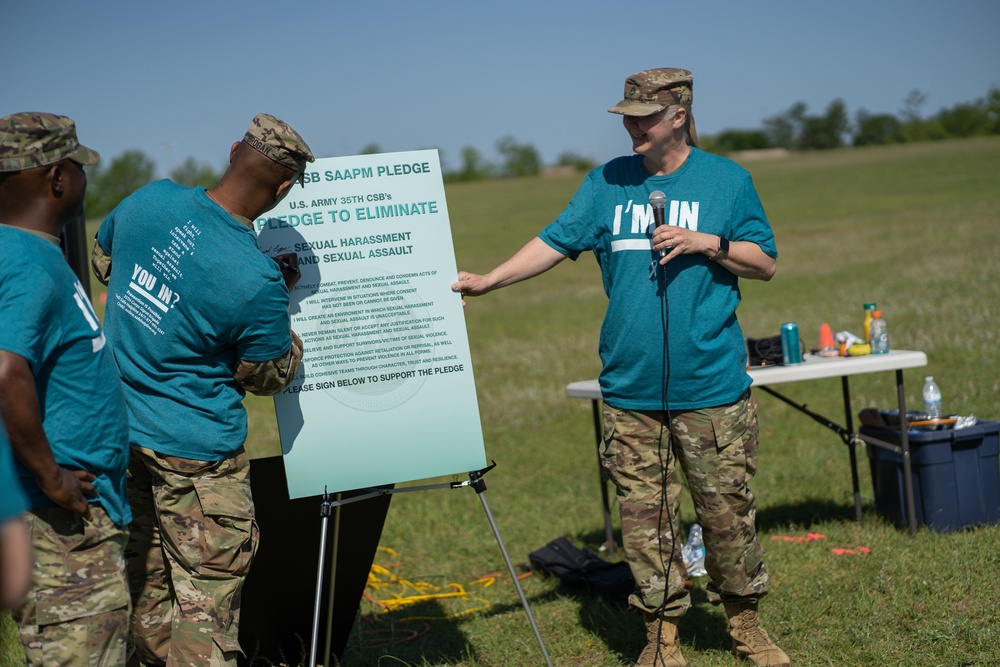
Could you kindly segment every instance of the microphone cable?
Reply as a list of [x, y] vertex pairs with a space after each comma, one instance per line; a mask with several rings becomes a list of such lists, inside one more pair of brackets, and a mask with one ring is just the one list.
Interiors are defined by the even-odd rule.
[[[657, 445], [657, 456], [661, 466], [660, 475], [662, 498], [659, 508], [657, 539], [660, 564], [665, 573], [664, 589], [664, 598], [658, 613], [658, 624], [656, 641], [657, 647], [654, 658], [654, 665], [663, 660], [661, 639], [665, 607], [669, 593], [671, 569], [677, 553], [677, 537], [674, 531], [672, 510], [668, 490], [669, 466], [673, 457], [672, 444], [672, 415], [669, 407], [668, 392], [670, 370], [669, 357], [669, 303], [667, 291], [666, 265], [661, 265], [654, 259], [659, 268], [657, 272], [658, 288], [662, 289], [661, 312], [661, 321], [663, 336], [663, 357], [661, 365], [661, 395], [662, 413], [666, 421], [667, 442], [665, 458], [663, 449], [664, 421], [660, 419], [660, 424]], [[662, 544], [663, 532], [660, 528], [665, 509], [671, 540], [671, 551], [668, 560], [664, 564]], [[662, 250], [660, 256], [665, 254]]]

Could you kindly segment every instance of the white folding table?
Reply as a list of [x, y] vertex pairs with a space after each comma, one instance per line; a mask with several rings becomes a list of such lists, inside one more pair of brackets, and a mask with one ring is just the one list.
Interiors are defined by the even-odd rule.
[[[900, 444], [890, 443], [855, 432], [849, 387], [849, 376], [894, 370], [896, 378], [898, 409], [901, 416], [906, 414], [903, 369], [927, 366], [926, 354], [921, 351], [893, 350], [887, 354], [852, 357], [822, 357], [806, 353], [801, 364], [782, 366], [758, 367], [748, 369], [753, 385], [783, 401], [837, 433], [849, 448], [856, 518], [860, 523], [862, 515], [857, 463], [856, 443], [859, 439], [870, 445], [890, 450], [901, 456], [903, 467], [903, 480], [907, 522], [911, 535], [916, 533], [916, 519], [912, 480], [910, 451], [907, 429], [900, 429]], [[845, 422], [843, 426], [795, 402], [770, 387], [778, 384], [837, 377], [841, 379], [845, 416]], [[597, 380], [575, 381], [566, 386], [568, 397], [591, 399], [599, 463], [603, 433], [600, 407], [601, 391]], [[612, 548], [614, 544], [611, 524], [606, 472], [601, 467], [601, 487], [604, 509], [606, 545]]]

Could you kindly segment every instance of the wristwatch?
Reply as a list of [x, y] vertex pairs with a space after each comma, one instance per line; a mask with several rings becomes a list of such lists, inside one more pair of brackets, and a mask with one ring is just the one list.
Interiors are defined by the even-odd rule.
[[719, 239], [719, 250], [711, 259], [716, 262], [726, 258], [728, 254], [730, 246], [730, 242], [727, 238], [720, 236]]

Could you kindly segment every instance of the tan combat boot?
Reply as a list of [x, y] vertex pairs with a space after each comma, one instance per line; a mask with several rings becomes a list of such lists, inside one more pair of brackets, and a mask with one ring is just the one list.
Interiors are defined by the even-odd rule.
[[787, 667], [791, 664], [788, 656], [771, 640], [765, 630], [759, 626], [757, 603], [743, 603], [729, 604], [723, 603], [729, 620], [729, 631], [733, 639], [733, 649], [737, 656], [743, 657], [758, 666], [777, 667]]
[[659, 615], [651, 614], [644, 614], [647, 634], [647, 645], [639, 657], [636, 667], [686, 667], [687, 663], [682, 654], [678, 634], [677, 626], [680, 618], [663, 616], [662, 623]]

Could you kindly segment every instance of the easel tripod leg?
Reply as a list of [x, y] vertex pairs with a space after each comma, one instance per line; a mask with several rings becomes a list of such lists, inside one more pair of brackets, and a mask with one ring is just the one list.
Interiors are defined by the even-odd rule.
[[477, 488], [476, 490], [494, 534], [511, 577], [519, 596], [547, 666], [552, 667], [552, 663], [543, 640], [541, 636], [527, 600], [507, 551], [485, 497], [485, 493]]
[[325, 561], [325, 552], [328, 524], [331, 508], [329, 495], [325, 488], [321, 507], [321, 529], [316, 591], [310, 647], [310, 660], [309, 665], [317, 665], [317, 651], [320, 611], [322, 595], [323, 572]]
[[[420, 491], [435, 488], [460, 488], [466, 486], [472, 486], [479, 497], [500, 549], [503, 557], [544, 658], [547, 667], [553, 666], [524, 593], [484, 494], [486, 486], [482, 476], [497, 465], [493, 464], [487, 468], [469, 473], [470, 481], [410, 487], [400, 489], [380, 488], [372, 490], [368, 493], [352, 497], [346, 501], [342, 501], [339, 495], [336, 503], [332, 503], [325, 487], [321, 507], [321, 533], [314, 614], [309, 659], [309, 665], [317, 665], [317, 648], [325, 555], [325, 548], [329, 518], [334, 505], [338, 509], [343, 502], [355, 502], [376, 496], [394, 493]], [[335, 529], [339, 534], [339, 513], [338, 525]], [[327, 639], [328, 647], [330, 639], [328, 635]]]

